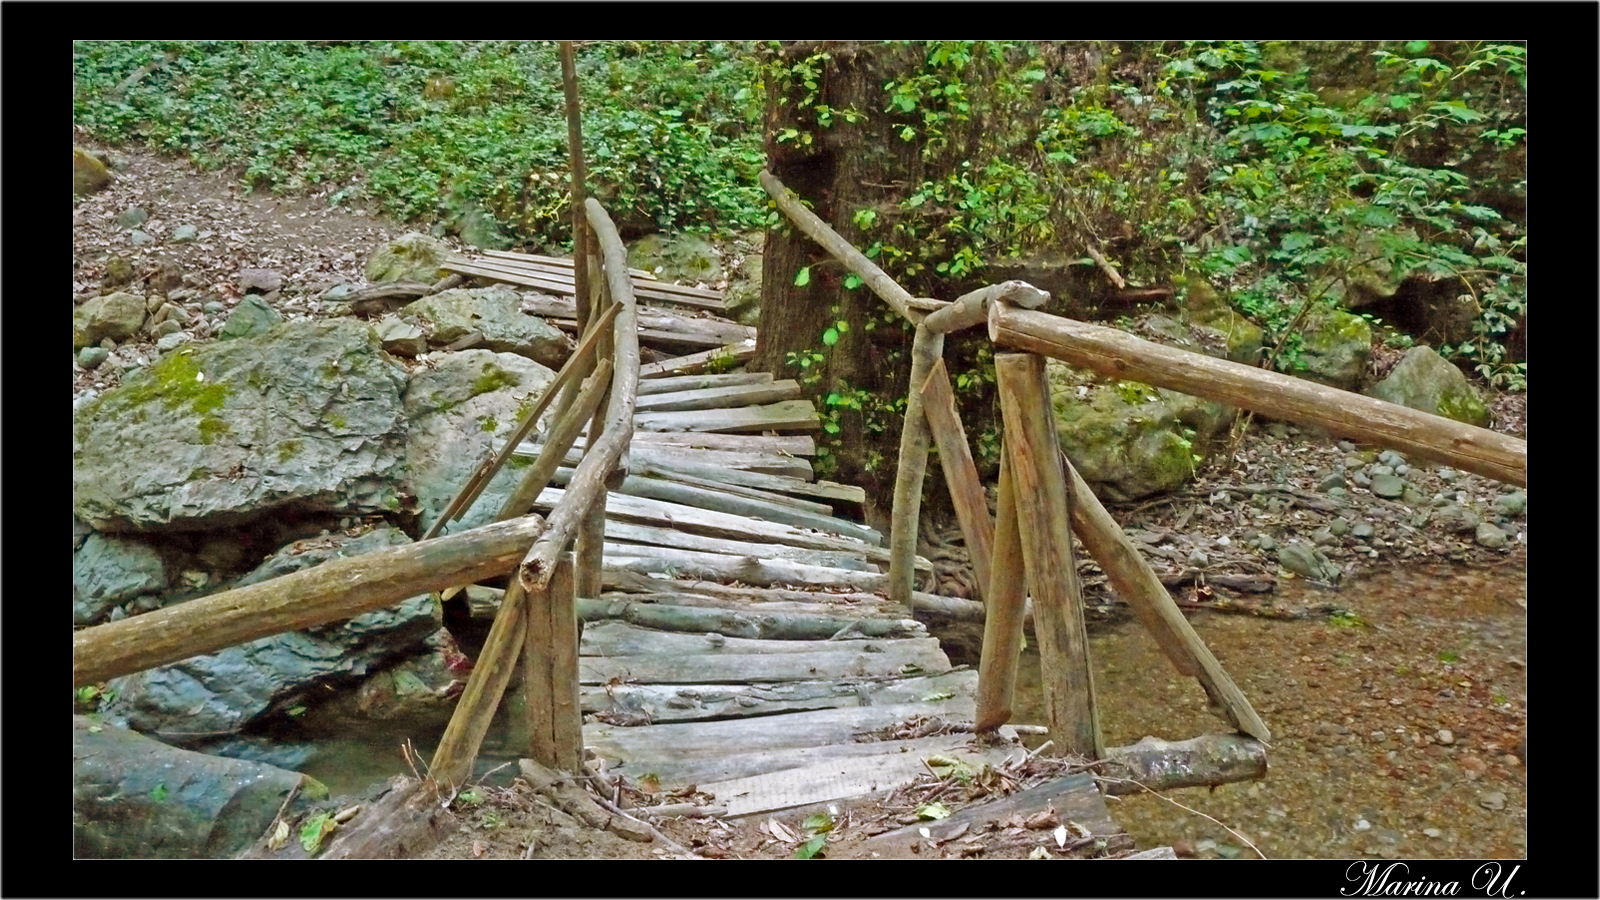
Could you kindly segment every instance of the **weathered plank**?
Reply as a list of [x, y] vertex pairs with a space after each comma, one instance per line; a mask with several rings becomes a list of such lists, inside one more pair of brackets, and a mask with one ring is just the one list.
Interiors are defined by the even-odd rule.
[[[1035, 814], [1053, 809], [1061, 822], [1077, 822], [1095, 837], [1108, 839], [1108, 849], [1132, 848], [1132, 841], [1111, 818], [1103, 797], [1088, 773], [1078, 773], [1053, 780], [993, 801], [970, 807], [937, 822], [913, 825], [871, 838], [864, 846], [887, 858], [938, 858], [938, 852], [927, 849], [926, 845], [930, 840], [935, 843], [967, 833], [983, 832], [990, 822], [1002, 823], [1014, 814], [1025, 819]], [[921, 853], [912, 853], [912, 844], [923, 844]], [[921, 837], [925, 828], [930, 838]]]
[[752, 339], [718, 348], [642, 366], [640, 372], [641, 379], [694, 374], [704, 371], [715, 362], [731, 366], [747, 362], [755, 356], [756, 341]]
[[636, 405], [637, 413], [712, 410], [772, 403], [800, 398], [801, 394], [800, 384], [793, 380], [783, 380], [769, 383], [722, 386], [642, 396]]
[[719, 478], [695, 476], [675, 469], [651, 464], [645, 464], [637, 467], [636, 471], [639, 477], [663, 479], [698, 488], [776, 504], [810, 512], [818, 515], [832, 517], [833, 506], [813, 500], [807, 500], [768, 490], [743, 485]]
[[[571, 276], [502, 259], [488, 259], [470, 260], [453, 258], [440, 265], [441, 269], [494, 281], [498, 281], [560, 294], [573, 295], [576, 289]], [[664, 284], [658, 281], [636, 280], [633, 292], [636, 297], [718, 310], [726, 308], [724, 302], [715, 291]]]
[[641, 381], [638, 392], [641, 397], [648, 395], [740, 385], [772, 383], [776, 377], [770, 372], [739, 372], [734, 373], [689, 375], [648, 379]]
[[770, 559], [785, 559], [812, 565], [867, 571], [875, 571], [877, 567], [867, 561], [866, 551], [828, 551], [794, 547], [782, 544], [740, 541], [696, 535], [674, 529], [607, 520], [604, 537], [613, 541]]
[[[811, 807], [834, 802], [881, 799], [899, 785], [913, 781], [926, 770], [924, 761], [930, 754], [903, 752], [902, 742], [881, 742], [880, 752], [873, 755], [834, 759], [796, 768], [698, 785], [699, 789], [713, 794], [719, 805], [725, 805], [731, 818]], [[982, 748], [969, 741], [953, 742], [948, 739], [937, 755], [964, 763], [975, 772], [984, 765], [999, 765], [1008, 757], [1008, 748]]]
[[[893, 676], [910, 672], [936, 674], [951, 668], [936, 639], [873, 640], [876, 653], [862, 650], [834, 650], [784, 654], [668, 656], [580, 657], [579, 672], [581, 683], [602, 684], [613, 679], [660, 684], [744, 684]], [[970, 709], [971, 697], [964, 699]]]
[[605, 570], [624, 570], [644, 574], [662, 574], [674, 577], [691, 577], [764, 586], [779, 585], [807, 585], [869, 591], [884, 590], [888, 577], [878, 573], [807, 565], [780, 559], [763, 560], [747, 556], [735, 556], [694, 551], [633, 545], [606, 544], [603, 566]]
[[673, 447], [811, 457], [816, 455], [815, 440], [807, 435], [746, 434], [721, 434], [686, 432], [636, 432], [633, 439], [634, 446], [644, 445], [650, 448]]
[[[610, 609], [600, 604], [635, 601], [645, 606], [670, 606], [725, 610], [758, 615], [770, 612], [812, 617], [823, 616], [845, 617], [850, 620], [881, 619], [909, 622], [917, 620], [902, 618], [910, 614], [905, 609], [880, 598], [877, 603], [871, 602], [876, 595], [857, 593], [811, 595], [822, 598], [837, 597], [862, 598], [851, 600], [807, 602], [766, 598], [726, 597], [686, 593], [641, 593], [623, 594], [608, 592], [593, 601], [592, 614], [586, 613], [585, 621], [598, 621], [607, 618]], [[651, 579], [665, 586], [665, 580]]]
[[810, 400], [788, 400], [765, 405], [739, 408], [696, 411], [641, 413], [635, 416], [635, 427], [642, 431], [676, 432], [691, 431], [736, 433], [760, 432], [771, 430], [821, 430], [821, 420]]
[[[629, 454], [632, 460], [651, 464], [676, 460], [687, 460], [698, 464], [798, 478], [808, 478], [812, 473], [811, 464], [804, 459], [780, 454], [731, 450], [706, 450], [668, 445], [659, 445], [635, 439]], [[518, 457], [535, 458], [542, 452], [544, 444], [524, 442], [514, 452]], [[562, 459], [563, 464], [576, 465], [582, 460], [582, 450], [570, 449]], [[497, 449], [502, 445], [496, 441]]]
[[[588, 687], [581, 690], [583, 708], [586, 713], [611, 712], [621, 721], [636, 721], [642, 724], [660, 724], [771, 715], [806, 710], [918, 702], [929, 697], [970, 692], [977, 676], [968, 669], [930, 676], [890, 680], [818, 681], [755, 685], [657, 685], [629, 684]], [[899, 752], [899, 742], [894, 743], [894, 752]]]
[[[850, 639], [833, 642], [811, 638], [769, 639], [732, 636], [742, 623], [735, 623], [735, 628], [728, 631], [689, 633], [646, 629], [615, 618], [586, 625], [579, 647], [580, 654], [585, 657], [658, 656], [702, 656], [781, 654], [866, 651], [868, 644], [883, 646], [885, 641], [892, 640], [899, 646], [916, 646], [924, 650], [938, 648], [937, 640], [930, 637], [866, 637], [857, 635]], [[749, 624], [762, 631], [777, 632], [779, 628], [763, 629], [767, 622], [754, 622], [755, 615], [741, 615]], [[830, 624], [834, 632], [851, 623], [850, 619], [836, 617]], [[894, 623], [879, 620], [873, 624], [883, 630], [906, 630], [890, 628]], [[660, 605], [633, 603], [632, 608], [642, 610]], [[903, 641], [921, 641], [915, 645], [905, 645]], [[705, 628], [709, 623], [695, 623], [695, 627]], [[762, 618], [777, 618], [763, 613]], [[706, 610], [688, 610], [701, 614]]]
[[[751, 540], [824, 550], [863, 550], [868, 546], [861, 540], [829, 533], [817, 533], [778, 523], [646, 498], [612, 493], [607, 506], [608, 515], [619, 520], [650, 525], [664, 525], [693, 533], [736, 540]], [[546, 488], [535, 505], [536, 509], [548, 509], [559, 503], [564, 493], [561, 488]]]
[[[554, 271], [569, 273], [574, 271], [574, 260], [570, 257], [554, 257], [543, 255], [521, 253], [510, 251], [482, 250], [481, 255], [485, 257], [503, 259], [527, 263], [534, 267], [550, 267]], [[641, 269], [629, 268], [628, 273], [635, 280], [643, 279], [650, 282], [658, 281], [655, 274]]]
[[735, 486], [749, 487], [776, 493], [797, 494], [851, 502], [859, 505], [865, 503], [865, 489], [856, 486], [824, 481], [810, 482], [795, 478], [721, 468], [673, 459], [649, 463], [648, 468], [653, 471], [693, 477]]
[[[638, 312], [641, 337], [653, 331], [667, 341], [696, 343], [703, 346], [714, 347], [754, 338], [756, 329], [722, 317], [684, 315], [677, 311], [657, 308], [641, 307]], [[530, 295], [524, 297], [519, 308], [524, 313], [542, 317], [567, 330], [577, 330], [575, 298]]]
[[[625, 728], [595, 723], [584, 725], [585, 746], [634, 776], [655, 771], [667, 785], [722, 780], [807, 765], [817, 760], [874, 754], [885, 748], [855, 741], [853, 735], [893, 726], [919, 716], [938, 715], [954, 721], [970, 719], [973, 709], [971, 698], [961, 696], [933, 702], [825, 709], [780, 716]], [[955, 747], [963, 743], [959, 735], [925, 740], [927, 746]], [[918, 741], [895, 741], [893, 747], [915, 746]]]

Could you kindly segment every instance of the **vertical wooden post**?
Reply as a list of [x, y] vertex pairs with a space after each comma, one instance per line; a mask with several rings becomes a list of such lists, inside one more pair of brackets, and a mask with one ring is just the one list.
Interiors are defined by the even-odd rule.
[[442, 784], [458, 787], [470, 777], [478, 751], [518, 660], [518, 654], [524, 644], [527, 624], [527, 600], [518, 578], [513, 577], [468, 681], [429, 767], [429, 776]]
[[987, 600], [991, 577], [991, 561], [994, 526], [989, 517], [984, 491], [970, 452], [946, 371], [944, 360], [940, 358], [935, 363], [928, 377], [919, 387], [928, 424], [939, 450], [940, 460], [982, 599]]
[[1002, 448], [998, 499], [990, 582], [985, 586], [986, 612], [977, 698], [976, 731], [990, 731], [1009, 721], [1012, 716], [1014, 688], [1022, 644], [1027, 583], [1018, 524], [1016, 497], [1006, 450]]
[[546, 588], [541, 594], [529, 596], [529, 622], [523, 647], [523, 661], [528, 700], [527, 711], [531, 758], [548, 768], [577, 773], [582, 760], [582, 741], [577, 674], [578, 632], [573, 592], [575, 556], [569, 552], [560, 556]]
[[[608, 492], [602, 492], [593, 503], [581, 524], [575, 539], [576, 558], [575, 579], [576, 590], [579, 596], [597, 597], [601, 591], [601, 570], [603, 559], [604, 525]], [[611, 393], [609, 386], [594, 411], [587, 432], [586, 450], [597, 445], [603, 433], [610, 408]], [[604, 359], [612, 356], [615, 340], [614, 334], [601, 334], [598, 339], [596, 354]], [[597, 288], [596, 294], [608, 294], [606, 290]], [[603, 285], [606, 279], [597, 279]], [[625, 448], [623, 460], [627, 460]]]
[[919, 389], [926, 379], [935, 361], [942, 356], [944, 334], [919, 325], [916, 330], [912, 351], [912, 366], [900, 446], [891, 518], [889, 592], [891, 600], [910, 608], [913, 588], [914, 564], [923, 483], [926, 467], [930, 433]]
[[1074, 589], [1076, 573], [1072, 558], [1067, 488], [1061, 462], [1043, 358], [1034, 354], [998, 354], [996, 366], [1025, 569], [1034, 600], [1034, 626], [1039, 641], [1048, 725], [1058, 750], [1098, 758], [1101, 745], [1089, 666], [1087, 638], [1082, 609]]

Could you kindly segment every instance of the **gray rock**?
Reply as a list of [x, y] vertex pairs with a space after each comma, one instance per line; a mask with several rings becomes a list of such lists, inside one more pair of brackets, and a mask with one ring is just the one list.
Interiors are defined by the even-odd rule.
[[156, 323], [148, 329], [152, 335], [159, 338], [172, 335], [182, 330], [183, 326], [180, 322], [170, 319]]
[[1496, 498], [1494, 502], [1495, 508], [1500, 515], [1513, 518], [1522, 516], [1526, 513], [1527, 499], [1525, 492], [1519, 490]]
[[1351, 531], [1350, 524], [1347, 519], [1340, 517], [1329, 523], [1328, 529], [1330, 533], [1336, 536], [1343, 536]]
[[1312, 581], [1330, 584], [1337, 584], [1343, 572], [1319, 550], [1298, 542], [1292, 542], [1279, 548], [1277, 554], [1279, 563], [1286, 569]]
[[1392, 467], [1397, 466], [1406, 462], [1406, 457], [1402, 454], [1393, 450], [1383, 450], [1378, 457], [1378, 462]]
[[1476, 542], [1489, 549], [1500, 549], [1506, 546], [1508, 538], [1505, 532], [1497, 526], [1485, 522], [1477, 525], [1475, 535]]
[[1274, 551], [1277, 547], [1277, 543], [1271, 535], [1262, 532], [1258, 539], [1260, 548], [1264, 551]]
[[415, 357], [427, 351], [427, 341], [424, 332], [416, 324], [393, 317], [388, 317], [377, 323], [376, 328], [380, 340], [385, 350], [393, 355], [407, 357]]
[[1402, 496], [1407, 485], [1402, 479], [1391, 474], [1377, 474], [1371, 477], [1371, 489], [1374, 494], [1380, 497], [1392, 499]]
[[129, 238], [130, 242], [135, 246], [146, 246], [155, 242], [155, 238], [141, 230], [135, 230], [130, 233]]
[[286, 508], [353, 514], [400, 510], [406, 429], [401, 396], [407, 373], [383, 351], [366, 323], [343, 319], [324, 322], [285, 322], [260, 337], [179, 348], [84, 406], [74, 416], [74, 512], [101, 531], [176, 529], [205, 530], [250, 522], [269, 512]]
[[1359, 471], [1351, 473], [1350, 479], [1351, 483], [1362, 488], [1369, 488], [1371, 485], [1371, 479], [1365, 474]]
[[692, 233], [683, 233], [675, 235], [655, 234], [643, 236], [627, 248], [628, 266], [652, 272], [665, 281], [694, 283], [698, 282], [711, 283], [721, 280], [723, 274], [719, 255], [714, 247], [702, 236]]
[[[419, 527], [427, 530], [482, 460], [492, 451], [492, 440], [512, 432], [554, 378], [553, 371], [516, 354], [469, 350], [445, 356], [435, 368], [416, 370], [404, 395], [410, 435], [407, 451], [407, 467], [420, 514]], [[451, 524], [449, 531], [459, 531], [493, 521], [524, 475], [529, 462], [514, 456], [462, 518]], [[547, 426], [554, 411], [547, 412], [541, 424]]]
[[1312, 533], [1311, 537], [1314, 544], [1321, 546], [1330, 546], [1340, 544], [1339, 538], [1326, 529], [1317, 529]]
[[226, 311], [226, 306], [219, 301], [211, 300], [203, 303], [202, 308], [205, 313], [209, 315], [217, 315]]
[[1372, 538], [1375, 533], [1375, 527], [1369, 522], [1362, 521], [1355, 524], [1352, 529], [1351, 532], [1354, 537], [1364, 540]]
[[1443, 467], [1438, 470], [1437, 475], [1441, 480], [1447, 483], [1453, 482], [1457, 476], [1457, 471], [1447, 467]]
[[90, 531], [73, 557], [74, 625], [85, 626], [101, 621], [115, 607], [140, 595], [165, 590], [168, 580], [162, 556], [145, 540]]
[[1070, 368], [1051, 359], [1046, 365], [1061, 446], [1099, 496], [1122, 502], [1173, 489], [1190, 479], [1231, 420], [1232, 408], [1135, 382], [1117, 382], [1080, 385]]
[[1207, 555], [1202, 550], [1196, 549], [1189, 554], [1186, 560], [1189, 566], [1197, 568], [1204, 568], [1209, 562]]
[[320, 294], [318, 299], [329, 302], [338, 302], [343, 300], [356, 292], [357, 287], [347, 282], [342, 282], [329, 288]]
[[[170, 332], [160, 337], [156, 343], [156, 350], [160, 353], [167, 353], [193, 340], [192, 336], [174, 327]], [[176, 323], [168, 322], [163, 324], [163, 328], [167, 325], [175, 325]]]
[[74, 310], [74, 350], [96, 344], [107, 338], [120, 342], [136, 335], [147, 317], [145, 298], [126, 292], [117, 292], [90, 300]]
[[1395, 471], [1393, 467], [1383, 464], [1377, 464], [1370, 467], [1368, 474], [1375, 477], [1380, 475], [1385, 476], [1396, 475]]
[[[309, 690], [328, 695], [321, 685], [348, 679], [418, 646], [438, 629], [433, 600], [425, 593], [388, 607], [364, 613], [346, 621], [272, 636], [111, 681], [114, 698], [101, 709], [107, 720], [140, 731], [231, 733], [258, 721]], [[399, 530], [384, 526], [353, 539], [340, 535], [289, 545], [239, 582], [241, 587], [332, 560], [410, 542]]]
[[191, 224], [182, 224], [175, 227], [171, 235], [171, 241], [175, 243], [185, 243], [194, 241], [198, 235], [198, 228]]
[[283, 277], [277, 270], [257, 268], [240, 269], [238, 277], [238, 287], [243, 294], [267, 294], [281, 289], [283, 282]]
[[1408, 465], [1401, 464], [1395, 467], [1394, 474], [1403, 477], [1408, 475], [1411, 470]]
[[127, 230], [134, 229], [148, 220], [148, 214], [144, 209], [137, 207], [132, 207], [117, 216], [116, 223], [118, 227]]
[[91, 346], [82, 348], [77, 357], [77, 362], [84, 369], [91, 370], [97, 367], [105, 361], [110, 352], [104, 348], [99, 346]]
[[1334, 310], [1323, 314], [1308, 316], [1303, 329], [1304, 345], [1292, 375], [1344, 390], [1356, 390], [1364, 377], [1371, 346], [1371, 328], [1366, 320], [1341, 310]]
[[368, 282], [415, 281], [431, 285], [443, 276], [439, 268], [449, 256], [449, 249], [441, 242], [421, 233], [411, 232], [398, 238], [376, 251], [364, 267]]
[[1340, 450], [1347, 453], [1353, 453], [1356, 449], [1356, 445], [1348, 440], [1341, 440], [1336, 443], [1336, 447]]
[[1490, 791], [1479, 796], [1478, 803], [1482, 808], [1492, 811], [1496, 811], [1504, 809], [1506, 802], [1506, 796], [1504, 792], [1500, 791]]
[[1474, 531], [1480, 523], [1480, 517], [1470, 509], [1451, 503], [1440, 509], [1433, 517], [1434, 521], [1446, 530], [1453, 533], [1460, 533]]
[[428, 329], [430, 342], [436, 345], [448, 344], [474, 331], [484, 336], [481, 347], [497, 353], [516, 353], [550, 368], [561, 367], [576, 345], [574, 341], [539, 317], [522, 313], [520, 297], [507, 286], [499, 285], [485, 288], [447, 290], [421, 299], [407, 306], [406, 312]]
[[[81, 859], [230, 859], [246, 849], [272, 825], [289, 794], [302, 782], [301, 774], [264, 764], [222, 758], [175, 748], [119, 727], [100, 724], [82, 715], [73, 718], [73, 857]], [[326, 796], [326, 789], [312, 781], [302, 793]]]
[[1376, 398], [1481, 427], [1487, 427], [1490, 421], [1489, 413], [1475, 389], [1460, 370], [1425, 345], [1411, 349], [1385, 379], [1373, 386], [1368, 392]]
[[1420, 489], [1409, 483], [1404, 483], [1400, 499], [1404, 503], [1408, 505], [1415, 506], [1426, 503], [1426, 496]]
[[1344, 487], [1334, 486], [1326, 489], [1325, 493], [1331, 498], [1336, 499], [1344, 499], [1348, 494], [1348, 490]]
[[1335, 472], [1323, 478], [1319, 485], [1319, 490], [1326, 491], [1334, 487], [1343, 488], [1347, 487], [1347, 482], [1342, 474]]
[[226, 323], [217, 335], [218, 341], [224, 341], [252, 337], [264, 334], [270, 329], [284, 321], [284, 317], [259, 296], [250, 295], [243, 298], [230, 314]]

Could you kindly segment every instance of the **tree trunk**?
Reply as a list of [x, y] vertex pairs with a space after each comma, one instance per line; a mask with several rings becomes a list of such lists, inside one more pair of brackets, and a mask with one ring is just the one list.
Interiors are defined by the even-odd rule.
[[[893, 215], [894, 205], [925, 176], [919, 144], [899, 138], [899, 123], [882, 111], [889, 105], [883, 85], [921, 65], [924, 51], [916, 46], [894, 46], [873, 42], [786, 42], [771, 62], [788, 70], [813, 58], [815, 97], [802, 78], [782, 73], [769, 75], [766, 139], [770, 170], [846, 240], [866, 246], [853, 217], [859, 209], [874, 208], [881, 219]], [[866, 288], [844, 289], [845, 270], [810, 238], [783, 223], [767, 234], [762, 290], [763, 300], [754, 368], [798, 378], [823, 411], [829, 392], [867, 391], [886, 404], [906, 397], [912, 328]], [[866, 411], [844, 410], [839, 431], [821, 439], [838, 464], [835, 480], [869, 486], [868, 497], [889, 497], [903, 416], [868, 401]], [[821, 380], [815, 380], [818, 364], [803, 371], [788, 363], [789, 353], [822, 353]], [[836, 112], [829, 127], [818, 126], [818, 105], [865, 114], [853, 125]], [[822, 335], [838, 321], [850, 323], [833, 346], [825, 346]], [[868, 509], [869, 521], [887, 522], [887, 508]], [[809, 283], [794, 285], [798, 272], [809, 265]], [[791, 128], [800, 138], [779, 141]]]

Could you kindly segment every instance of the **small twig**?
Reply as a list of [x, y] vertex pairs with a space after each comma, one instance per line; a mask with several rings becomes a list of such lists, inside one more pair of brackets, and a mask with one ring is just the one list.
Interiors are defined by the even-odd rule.
[[1106, 778], [1102, 780], [1132, 783], [1170, 803], [1213, 822], [1247, 845], [1263, 859], [1268, 859], [1256, 846], [1241, 834], [1211, 816], [1180, 803], [1151, 788], [1132, 778]]
[[293, 800], [299, 792], [306, 779], [305, 775], [301, 774], [293, 787], [286, 797], [269, 826], [269, 834], [272, 827], [282, 820], [283, 814]]
[[596, 801], [609, 812], [619, 817], [638, 823], [650, 832], [655, 839], [676, 852], [696, 858], [701, 858], [684, 847], [666, 836], [650, 823], [636, 818], [623, 811], [620, 807], [602, 797], [595, 797]]
[[1087, 252], [1095, 261], [1099, 267], [1119, 290], [1127, 288], [1126, 281], [1121, 275], [1107, 260], [1093, 244], [1086, 246]]
[[828, 641], [835, 641], [840, 640], [846, 635], [853, 631], [858, 630], [863, 623], [863, 620], [857, 620], [850, 623], [825, 640]]
[[1046, 741], [1037, 748], [1032, 751], [1024, 758], [1024, 762], [1032, 759], [1053, 745], [1053, 739]]

